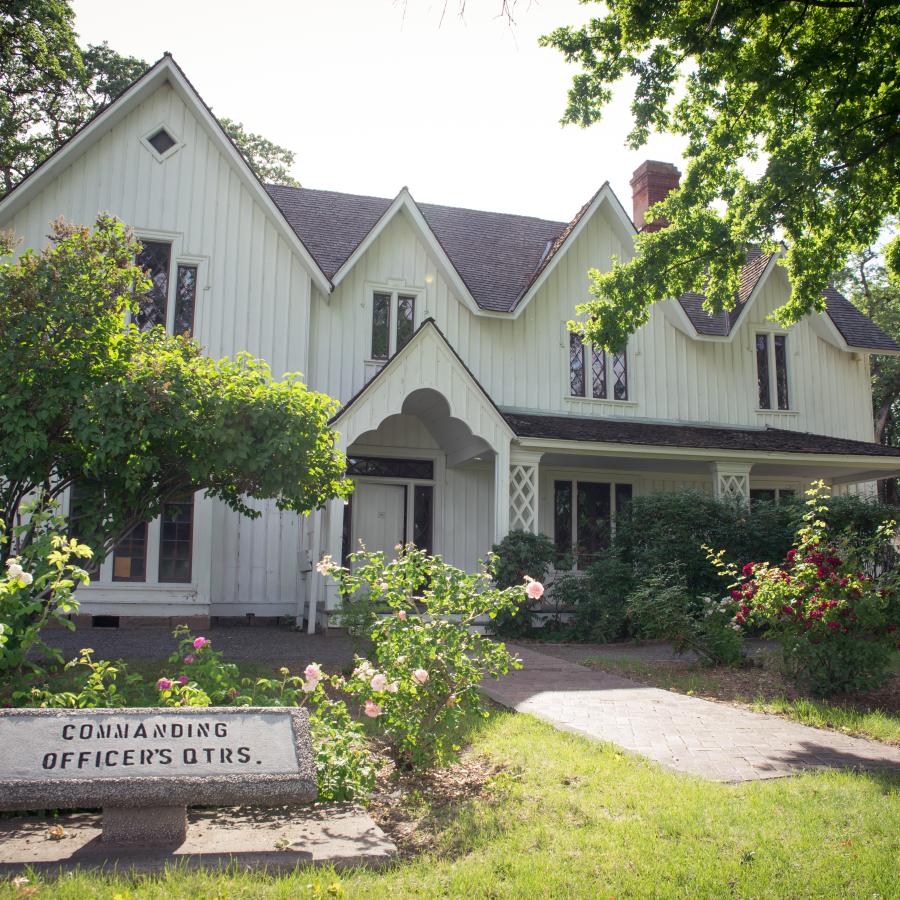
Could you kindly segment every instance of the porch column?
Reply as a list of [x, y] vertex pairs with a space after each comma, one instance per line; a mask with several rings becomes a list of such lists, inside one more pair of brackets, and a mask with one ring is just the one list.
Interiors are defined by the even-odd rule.
[[752, 463], [713, 462], [710, 466], [713, 477], [714, 496], [718, 499], [728, 499], [737, 500], [744, 503], [749, 503], [750, 496], [749, 491], [750, 474]]
[[494, 540], [496, 544], [500, 541], [509, 533], [510, 509], [510, 445], [508, 440], [501, 440], [496, 450], [495, 461], [494, 496]]
[[543, 454], [514, 448], [511, 452], [509, 488], [509, 530], [522, 530], [538, 534], [539, 530], [538, 506], [539, 502], [539, 463]]

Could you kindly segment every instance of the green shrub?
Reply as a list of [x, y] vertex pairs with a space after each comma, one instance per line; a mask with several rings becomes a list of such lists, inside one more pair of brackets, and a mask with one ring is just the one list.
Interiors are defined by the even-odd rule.
[[468, 716], [484, 712], [478, 684], [486, 676], [499, 677], [518, 664], [500, 643], [476, 632], [471, 626], [485, 615], [491, 618], [517, 609], [525, 592], [525, 584], [501, 589], [495, 586], [492, 569], [484, 568], [477, 573], [466, 573], [410, 545], [394, 559], [386, 563], [381, 553], [359, 552], [351, 555], [352, 569], [329, 564], [329, 572], [337, 581], [342, 598], [350, 598], [361, 592], [377, 598], [390, 612], [371, 626], [372, 661], [360, 659], [343, 687], [361, 706], [365, 715], [374, 720], [399, 766], [416, 769], [454, 758]]
[[[73, 630], [74, 626], [67, 616], [79, 608], [74, 596], [76, 585], [89, 582], [89, 577], [78, 563], [93, 556], [89, 547], [65, 536], [66, 522], [49, 503], [39, 511], [36, 506], [26, 508], [27, 520], [8, 532], [0, 519], [0, 559], [5, 559], [5, 567], [0, 574], [0, 702], [10, 693], [25, 689], [32, 683], [41, 681], [47, 664], [62, 664], [61, 654], [46, 645], [41, 638], [41, 631], [50, 621]], [[19, 555], [10, 555], [9, 548], [22, 542], [28, 532], [25, 548]]]
[[[522, 530], [513, 530], [491, 549], [494, 558], [493, 573], [496, 584], [499, 588], [512, 588], [522, 586], [526, 577], [543, 583], [557, 556], [557, 550], [552, 540], [544, 534], [536, 534]], [[500, 611], [495, 618], [493, 631], [498, 634], [509, 637], [523, 636], [531, 632], [530, 610], [536, 605], [525, 594], [521, 594], [519, 607]]]
[[694, 651], [703, 663], [709, 665], [739, 665], [743, 660], [743, 638], [740, 626], [735, 626], [734, 619], [737, 603], [729, 598], [721, 599], [719, 595], [697, 597], [688, 590], [685, 577], [678, 564], [659, 569], [642, 579], [628, 597], [628, 611], [635, 631], [642, 637], [671, 641], [676, 654]]
[[818, 482], [808, 493], [807, 510], [792, 546], [778, 564], [748, 561], [741, 570], [724, 560], [724, 553], [710, 553], [710, 559], [723, 574], [734, 578], [731, 597], [739, 606], [734, 620], [740, 626], [757, 625], [781, 643], [785, 669], [800, 685], [820, 695], [871, 690], [884, 682], [889, 670], [891, 655], [897, 643], [897, 623], [900, 612], [900, 571], [895, 567], [884, 571], [883, 562], [892, 553], [893, 522], [881, 523], [869, 537], [863, 533], [877, 518], [856, 519], [858, 530], [838, 534], [826, 523], [831, 512], [839, 522], [848, 509], [857, 517], [861, 512], [855, 503], [827, 504], [825, 484]]
[[575, 615], [571, 630], [573, 639], [604, 643], [623, 639], [627, 634], [626, 599], [634, 585], [632, 565], [624, 561], [615, 549], [603, 553], [598, 560], [580, 575], [568, 574], [555, 580], [549, 589], [550, 593], [573, 608]]

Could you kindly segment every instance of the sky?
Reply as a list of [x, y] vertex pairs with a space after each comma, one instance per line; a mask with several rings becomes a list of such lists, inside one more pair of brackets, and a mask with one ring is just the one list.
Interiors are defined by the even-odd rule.
[[566, 64], [557, 50], [537, 47], [538, 37], [561, 25], [583, 23], [602, 8], [569, 0], [517, 0], [513, 23], [498, 15], [502, 0], [465, 0], [465, 16], [458, 17], [459, 0], [423, 0], [256, 0], [158, 0], [150, 5], [114, 0], [75, 0], [76, 26], [82, 45], [106, 40], [116, 51], [154, 61], [169, 50], [215, 113], [236, 121], [297, 153], [293, 174], [305, 187], [393, 197], [405, 184], [417, 201], [569, 220], [602, 183], [608, 180], [630, 214], [630, 175], [645, 158], [681, 163], [682, 141], [671, 136], [654, 136], [646, 146], [634, 152], [625, 143], [630, 126], [629, 90], [619, 90], [603, 122], [586, 129], [559, 124], [575, 67]]

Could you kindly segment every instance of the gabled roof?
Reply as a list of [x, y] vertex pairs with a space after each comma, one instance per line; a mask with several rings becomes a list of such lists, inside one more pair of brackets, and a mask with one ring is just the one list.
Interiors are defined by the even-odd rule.
[[257, 198], [289, 245], [297, 252], [309, 270], [315, 284], [325, 293], [331, 292], [331, 283], [277, 204], [271, 198], [260, 181], [200, 95], [171, 55], [167, 53], [109, 104], [92, 117], [63, 144], [0, 200], [0, 222], [11, 217], [45, 186], [164, 83], [168, 82], [187, 106], [193, 110], [218, 148], [232, 163], [246, 186]]
[[[732, 310], [711, 315], [701, 307], [706, 297], [697, 293], [688, 293], [681, 296], [678, 300], [696, 334], [707, 337], [730, 337], [758, 287], [762, 284], [775, 263], [775, 256], [763, 254], [757, 247], [747, 253], [747, 261], [742, 269], [741, 282], [736, 305]], [[839, 334], [847, 349], [859, 349], [892, 353], [900, 352], [900, 347], [871, 320], [858, 310], [851, 302], [831, 285], [823, 293], [826, 304], [826, 314]]]
[[[414, 204], [477, 306], [484, 311], [511, 312], [551, 247], [566, 227], [565, 223], [529, 217], [429, 204]], [[361, 244], [372, 234], [396, 200], [268, 184], [267, 189], [299, 236], [309, 247], [329, 277], [335, 277]]]

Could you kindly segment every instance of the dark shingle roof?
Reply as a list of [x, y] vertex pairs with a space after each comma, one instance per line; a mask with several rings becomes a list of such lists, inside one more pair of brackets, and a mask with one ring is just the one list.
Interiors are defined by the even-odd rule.
[[[491, 311], [510, 312], [561, 248], [596, 196], [568, 223], [523, 216], [420, 203], [419, 210], [480, 308]], [[266, 189], [327, 276], [332, 278], [392, 204], [390, 199], [268, 184]], [[744, 268], [736, 308], [710, 317], [702, 307], [703, 295], [687, 293], [678, 300], [699, 335], [727, 337], [771, 259], [756, 248], [750, 251]], [[875, 350], [900, 350], [895, 343], [832, 287], [825, 292], [828, 313], [849, 346]]]
[[900, 457], [900, 448], [874, 443], [771, 428], [753, 429], [710, 426], [648, 423], [618, 418], [586, 418], [510, 413], [504, 412], [504, 417], [518, 436], [592, 442], [725, 450], [729, 450]]
[[[498, 311], [510, 311], [566, 224], [530, 217], [419, 203], [419, 209], [455, 268], [481, 308]], [[267, 185], [268, 192], [329, 277], [333, 276], [390, 206], [388, 199], [282, 186]]]

